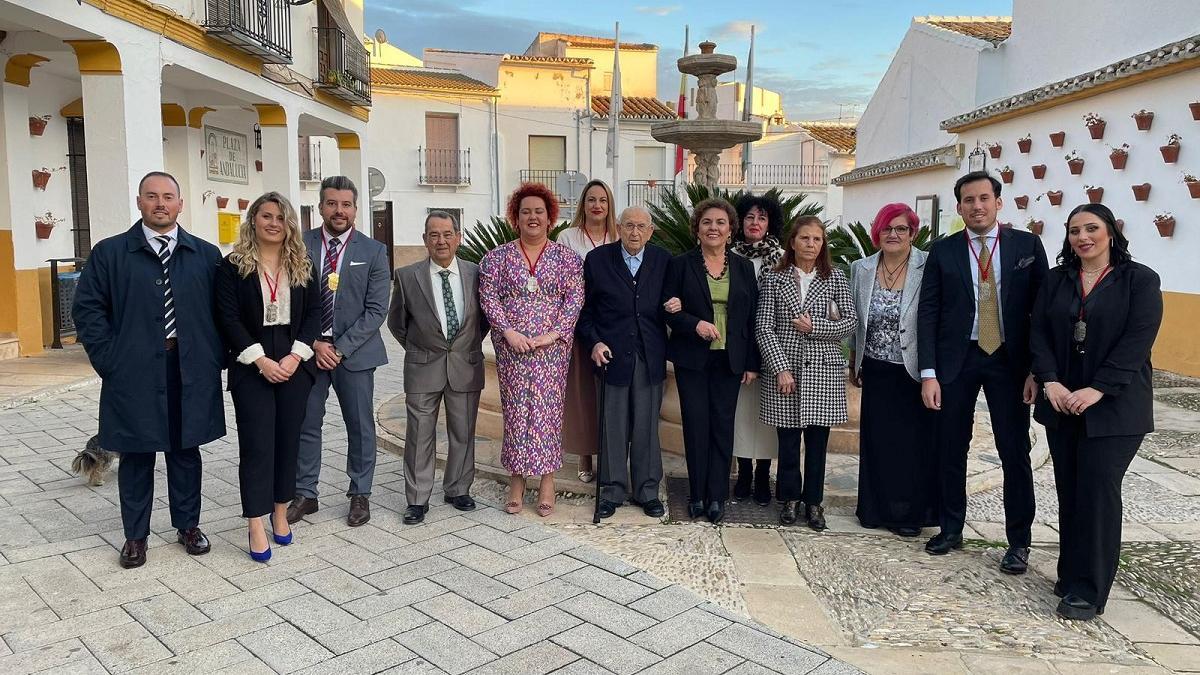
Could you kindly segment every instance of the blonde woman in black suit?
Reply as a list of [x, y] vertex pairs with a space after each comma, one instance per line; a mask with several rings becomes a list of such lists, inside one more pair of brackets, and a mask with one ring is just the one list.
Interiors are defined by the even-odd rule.
[[274, 541], [282, 546], [293, 542], [286, 515], [287, 505], [295, 495], [296, 465], [300, 431], [307, 400], [315, 378], [312, 344], [320, 332], [320, 294], [292, 205], [280, 193], [270, 192], [257, 199], [249, 209], [233, 251], [221, 264], [215, 281], [219, 323], [228, 350], [228, 385], [235, 407], [239, 446], [239, 479], [244, 516], [248, 519], [250, 557], [263, 563], [272, 556], [261, 516], [271, 514]]

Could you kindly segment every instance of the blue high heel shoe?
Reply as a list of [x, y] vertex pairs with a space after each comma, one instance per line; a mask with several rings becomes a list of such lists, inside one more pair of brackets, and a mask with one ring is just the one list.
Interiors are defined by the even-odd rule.
[[274, 517], [272, 513], [269, 518], [272, 526], [272, 535], [275, 543], [284, 546], [290, 545], [293, 540], [293, 532], [289, 530], [287, 535], [282, 535], [275, 534]]
[[254, 561], [261, 562], [266, 562], [270, 560], [272, 553], [270, 546], [264, 551], [260, 552], [254, 551], [250, 542], [250, 538], [248, 533], [248, 551], [249, 555]]

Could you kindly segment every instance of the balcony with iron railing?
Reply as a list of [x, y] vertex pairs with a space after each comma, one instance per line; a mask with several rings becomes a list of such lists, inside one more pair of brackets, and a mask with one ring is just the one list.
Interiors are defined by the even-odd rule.
[[664, 204], [664, 197], [675, 189], [671, 179], [651, 180], [630, 180], [626, 181], [627, 201], [628, 206], [640, 206], [647, 209], [652, 205], [662, 208]]
[[520, 182], [527, 182], [538, 183], [543, 185], [553, 192], [560, 202], [564, 203], [567, 201], [567, 197], [558, 193], [556, 187], [557, 178], [567, 172], [563, 170], [522, 169], [520, 172]]
[[315, 28], [317, 39], [317, 75], [313, 82], [314, 87], [325, 91], [348, 103], [367, 106], [371, 104], [370, 58], [368, 51], [352, 36], [347, 35], [337, 27]]
[[[796, 186], [826, 186], [829, 181], [829, 168], [827, 164], [756, 164], [751, 164], [751, 184], [757, 187]], [[742, 164], [719, 164], [719, 184], [723, 186], [739, 186], [747, 183]]]
[[286, 64], [292, 63], [290, 4], [285, 0], [205, 0], [206, 15], [203, 27], [207, 34], [224, 42], [267, 63]]
[[419, 184], [424, 185], [470, 185], [470, 149], [443, 149], [418, 147]]
[[310, 140], [302, 137], [299, 141], [299, 177], [301, 181], [318, 182], [323, 179], [321, 156], [321, 146], [319, 142]]

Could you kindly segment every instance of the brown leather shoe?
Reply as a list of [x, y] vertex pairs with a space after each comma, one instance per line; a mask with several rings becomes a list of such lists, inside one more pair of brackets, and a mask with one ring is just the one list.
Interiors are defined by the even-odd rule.
[[303, 496], [296, 496], [289, 505], [286, 514], [287, 521], [289, 525], [294, 524], [301, 520], [304, 516], [315, 513], [319, 510], [319, 503], [317, 499]]
[[350, 508], [346, 523], [353, 528], [367, 523], [370, 519], [370, 512], [368, 495], [353, 495], [350, 499]]
[[146, 561], [146, 552], [147, 540], [143, 537], [142, 539], [126, 540], [120, 554], [119, 563], [122, 568], [134, 568], [142, 566]]
[[178, 542], [184, 546], [187, 553], [194, 556], [201, 555], [208, 553], [211, 549], [209, 541], [200, 528], [196, 527], [178, 531]]

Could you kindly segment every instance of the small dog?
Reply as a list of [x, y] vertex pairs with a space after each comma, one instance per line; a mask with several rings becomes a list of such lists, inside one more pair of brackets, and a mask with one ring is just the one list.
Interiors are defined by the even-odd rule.
[[84, 450], [78, 453], [72, 462], [71, 468], [74, 473], [86, 479], [89, 485], [94, 486], [104, 485], [106, 476], [117, 454], [99, 447], [98, 436], [93, 436], [87, 442]]

